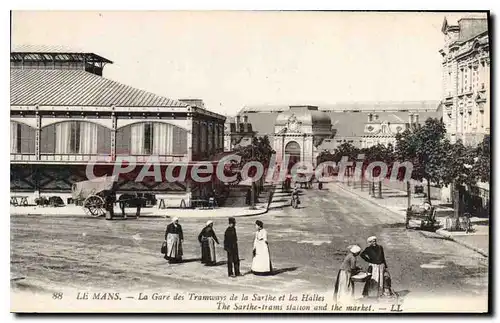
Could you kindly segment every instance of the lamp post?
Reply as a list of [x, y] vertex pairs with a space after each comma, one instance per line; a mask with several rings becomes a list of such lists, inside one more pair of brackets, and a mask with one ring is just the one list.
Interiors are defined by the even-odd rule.
[[[250, 210], [255, 210], [257, 209], [255, 205], [255, 198], [254, 183], [253, 178], [252, 176], [251, 183], [251, 197]], [[254, 156], [254, 147], [253, 138], [252, 136], [251, 153], [251, 159], [253, 162]]]

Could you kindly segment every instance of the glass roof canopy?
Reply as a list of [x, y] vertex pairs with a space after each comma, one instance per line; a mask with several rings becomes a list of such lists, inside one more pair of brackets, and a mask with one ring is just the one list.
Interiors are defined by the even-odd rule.
[[11, 61], [39, 61], [52, 62], [56, 61], [65, 62], [76, 62], [99, 63], [113, 63], [113, 62], [105, 58], [93, 53], [72, 53], [56, 52], [52, 53], [46, 52], [11, 52]]

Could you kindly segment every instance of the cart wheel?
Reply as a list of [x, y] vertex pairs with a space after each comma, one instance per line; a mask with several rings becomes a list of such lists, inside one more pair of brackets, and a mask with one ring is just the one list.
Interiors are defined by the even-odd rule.
[[104, 202], [102, 198], [98, 196], [94, 195], [90, 196], [84, 201], [83, 206], [86, 214], [94, 217], [98, 217], [104, 215]]

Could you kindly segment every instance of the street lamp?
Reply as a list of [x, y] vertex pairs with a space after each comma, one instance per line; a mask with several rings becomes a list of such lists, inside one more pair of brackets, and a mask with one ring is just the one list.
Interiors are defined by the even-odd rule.
[[[251, 183], [251, 197], [250, 210], [255, 210], [257, 209], [255, 205], [255, 198], [254, 185], [254, 181], [252, 176]], [[253, 162], [254, 156], [254, 147], [253, 138], [252, 136], [251, 151], [251, 159]]]

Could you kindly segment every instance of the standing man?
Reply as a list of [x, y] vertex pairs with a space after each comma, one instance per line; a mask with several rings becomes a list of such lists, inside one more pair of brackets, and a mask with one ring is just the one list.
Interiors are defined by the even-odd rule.
[[387, 266], [383, 247], [377, 243], [377, 238], [373, 236], [367, 239], [368, 245], [360, 255], [360, 257], [369, 263], [368, 272], [372, 273], [371, 274], [370, 278], [366, 281], [363, 292], [363, 296], [372, 297], [377, 297], [389, 295], [393, 296], [391, 285], [391, 281]]
[[[239, 262], [239, 256], [237, 240], [237, 236], [235, 227], [236, 223], [235, 218], [231, 217], [229, 219], [229, 225], [225, 232], [224, 239], [224, 249], [227, 253], [228, 276], [231, 277], [241, 276]], [[232, 271], [234, 266], [234, 272]]]

